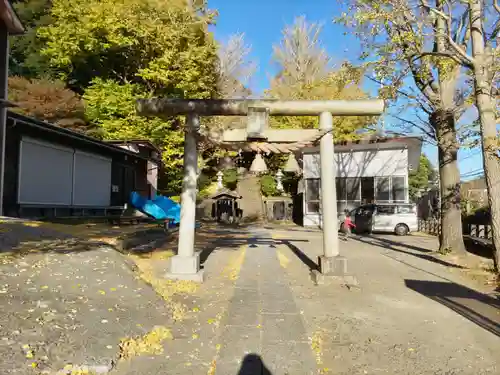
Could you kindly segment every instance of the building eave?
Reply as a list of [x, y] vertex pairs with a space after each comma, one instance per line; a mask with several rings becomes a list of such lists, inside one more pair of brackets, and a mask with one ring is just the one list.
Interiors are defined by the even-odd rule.
[[142, 146], [144, 146], [152, 150], [158, 152], [156, 153], [161, 154], [161, 150], [155, 145], [150, 141], [145, 139], [131, 139], [129, 140], [106, 140], [105, 142], [110, 144], [117, 145], [121, 145], [132, 144]]
[[150, 158], [144, 157], [115, 145], [107, 143], [81, 133], [66, 129], [47, 122], [42, 121], [26, 116], [14, 112], [8, 111], [8, 118], [17, 123], [23, 124], [27, 126], [36, 128], [46, 132], [54, 133], [64, 137], [66, 137], [99, 147], [106, 150], [134, 157], [138, 159], [147, 160], [153, 160]]

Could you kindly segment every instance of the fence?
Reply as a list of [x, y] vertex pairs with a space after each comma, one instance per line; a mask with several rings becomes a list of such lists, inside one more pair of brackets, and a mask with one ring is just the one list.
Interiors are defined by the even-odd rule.
[[[480, 239], [484, 239], [488, 240], [491, 239], [492, 234], [490, 225], [480, 224], [474, 224], [466, 222], [463, 222], [463, 233], [464, 235]], [[419, 220], [418, 227], [420, 232], [427, 233], [433, 235], [439, 235], [441, 228], [439, 220], [435, 219], [429, 220]]]

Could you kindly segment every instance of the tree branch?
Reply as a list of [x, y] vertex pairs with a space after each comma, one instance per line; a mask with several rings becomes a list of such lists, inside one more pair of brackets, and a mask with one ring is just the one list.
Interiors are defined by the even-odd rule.
[[427, 128], [427, 129], [422, 125], [410, 120], [402, 118], [402, 117], [395, 115], [389, 115], [404, 123], [410, 124], [419, 130], [423, 133], [428, 137], [432, 139], [435, 139], [435, 134], [432, 128]]
[[[416, 100], [417, 98], [399, 89], [396, 89], [396, 92], [402, 95], [411, 100]], [[384, 85], [384, 83], [368, 75], [364, 75], [364, 77], [365, 77], [372, 81], [381, 85]], [[401, 77], [397, 79], [396, 82], [401, 80]]]
[[459, 64], [464, 65], [471, 68], [472, 64], [465, 62], [457, 57], [455, 54], [447, 52], [438, 52], [434, 51], [432, 52], [428, 51], [430, 52], [423, 52], [417, 55], [413, 56], [414, 60], [418, 60], [426, 56], [433, 56], [450, 58]]
[[[446, 37], [447, 41], [451, 47], [461, 58], [461, 64], [467, 64], [468, 67], [474, 64], [474, 59], [459, 45], [455, 41], [451, 35], [452, 25], [452, 19], [447, 15], [441, 11], [430, 6], [426, 0], [420, 0], [421, 4], [428, 13], [433, 13], [447, 22], [448, 33], [441, 35]], [[437, 37], [441, 33], [436, 29]]]

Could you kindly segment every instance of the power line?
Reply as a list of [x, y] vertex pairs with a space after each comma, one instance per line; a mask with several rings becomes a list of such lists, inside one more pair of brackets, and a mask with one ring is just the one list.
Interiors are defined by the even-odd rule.
[[477, 169], [479, 170], [474, 170], [460, 175], [461, 178], [476, 177], [481, 175], [484, 174], [484, 170], [482, 169]]
[[473, 153], [470, 153], [470, 154], [460, 159], [459, 161], [467, 160], [468, 159], [479, 154], [482, 151], [480, 150], [477, 151]]

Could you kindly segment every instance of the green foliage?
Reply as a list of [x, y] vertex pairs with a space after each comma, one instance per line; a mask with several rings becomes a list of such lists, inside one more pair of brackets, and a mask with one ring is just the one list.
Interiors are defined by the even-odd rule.
[[216, 183], [214, 189], [214, 182], [212, 177], [203, 173], [201, 173], [198, 179], [198, 197], [201, 198], [206, 198], [215, 192], [216, 188]]
[[[363, 71], [360, 69], [346, 64], [339, 70], [335, 72], [330, 72], [325, 76], [311, 83], [298, 82], [292, 85], [288, 84], [286, 85], [279, 81], [272, 82], [271, 89], [266, 93], [273, 98], [283, 98], [294, 100], [347, 100], [368, 98], [361, 88]], [[334, 117], [334, 133], [335, 139], [339, 141], [346, 140], [351, 140], [356, 138], [356, 131], [367, 127], [373, 123], [373, 119], [369, 117]], [[299, 117], [296, 116], [292, 117], [273, 117], [269, 120], [272, 128], [296, 128], [313, 129], [319, 127], [319, 120], [317, 116], [307, 116]]]
[[230, 169], [224, 170], [223, 175], [222, 182], [223, 180], [223, 185], [227, 188], [231, 190], [235, 190], [237, 188], [238, 178], [238, 173], [236, 168], [232, 168]]
[[418, 169], [409, 176], [409, 195], [412, 200], [416, 198], [418, 192], [424, 189], [429, 188], [435, 176], [435, 171], [430, 161], [425, 154], [421, 154]]
[[190, 10], [182, 0], [53, 0], [51, 15], [54, 23], [38, 28], [38, 37], [46, 43], [41, 52], [59, 72], [60, 76], [78, 91], [83, 91], [97, 74], [104, 80], [112, 79], [123, 84], [139, 83], [156, 95], [184, 96], [194, 98], [208, 98], [214, 96], [217, 79], [215, 66], [217, 59], [217, 46], [207, 28], [212, 18], [210, 13], [206, 16]]
[[[355, 34], [362, 46], [360, 58], [368, 69], [373, 71], [376, 81], [385, 83], [379, 90], [379, 95], [394, 102], [404, 98], [405, 107], [433, 111], [441, 106], [450, 107], [459, 105], [472, 93], [470, 77], [461, 78], [462, 66], [458, 63], [462, 58], [450, 44], [445, 41], [447, 35], [453, 35], [454, 41], [459, 49], [467, 50], [470, 34], [467, 30], [467, 2], [434, 2], [421, 7], [416, 6], [410, 1], [388, 0], [356, 0], [343, 3], [344, 11], [334, 21], [349, 28], [351, 33]], [[424, 135], [434, 138], [434, 132], [423, 129]], [[415, 83], [416, 90], [409, 86], [409, 82]], [[402, 111], [399, 107], [398, 114]]]
[[269, 175], [265, 175], [261, 176], [260, 180], [261, 186], [261, 191], [263, 195], [267, 197], [274, 196], [278, 195], [278, 193], [276, 181], [274, 176], [267, 174]]
[[208, 28], [213, 19], [213, 13], [201, 6], [189, 8], [184, 0], [29, 0], [15, 5], [29, 28], [29, 36], [19, 41], [19, 47], [13, 55], [19, 60], [19, 69], [24, 69], [22, 73], [37, 75], [37, 70], [30, 70], [29, 61], [40, 61], [38, 68], [61, 80], [73, 90], [83, 95], [85, 120], [97, 127], [99, 136], [105, 139], [147, 139], [160, 148], [165, 166], [164, 173], [159, 176], [159, 189], [164, 193], [176, 194], [181, 191], [184, 135], [183, 130], [183, 120], [175, 119], [144, 118], [137, 115], [134, 104], [137, 99], [156, 96], [202, 98], [218, 97], [217, 46]]
[[37, 37], [37, 28], [52, 24], [52, 18], [50, 12], [52, 0], [25, 0], [14, 2], [13, 6], [20, 19], [21, 19], [26, 30], [24, 34], [10, 37], [9, 69], [11, 74], [25, 77], [30, 79], [35, 78], [54, 78], [54, 73], [49, 65], [48, 59], [40, 53], [45, 43]]
[[262, 156], [264, 159], [267, 167], [269, 171], [269, 173], [274, 174], [279, 170], [277, 169], [282, 169], [286, 162], [288, 158], [288, 154], [280, 154], [271, 153], [271, 154]]

